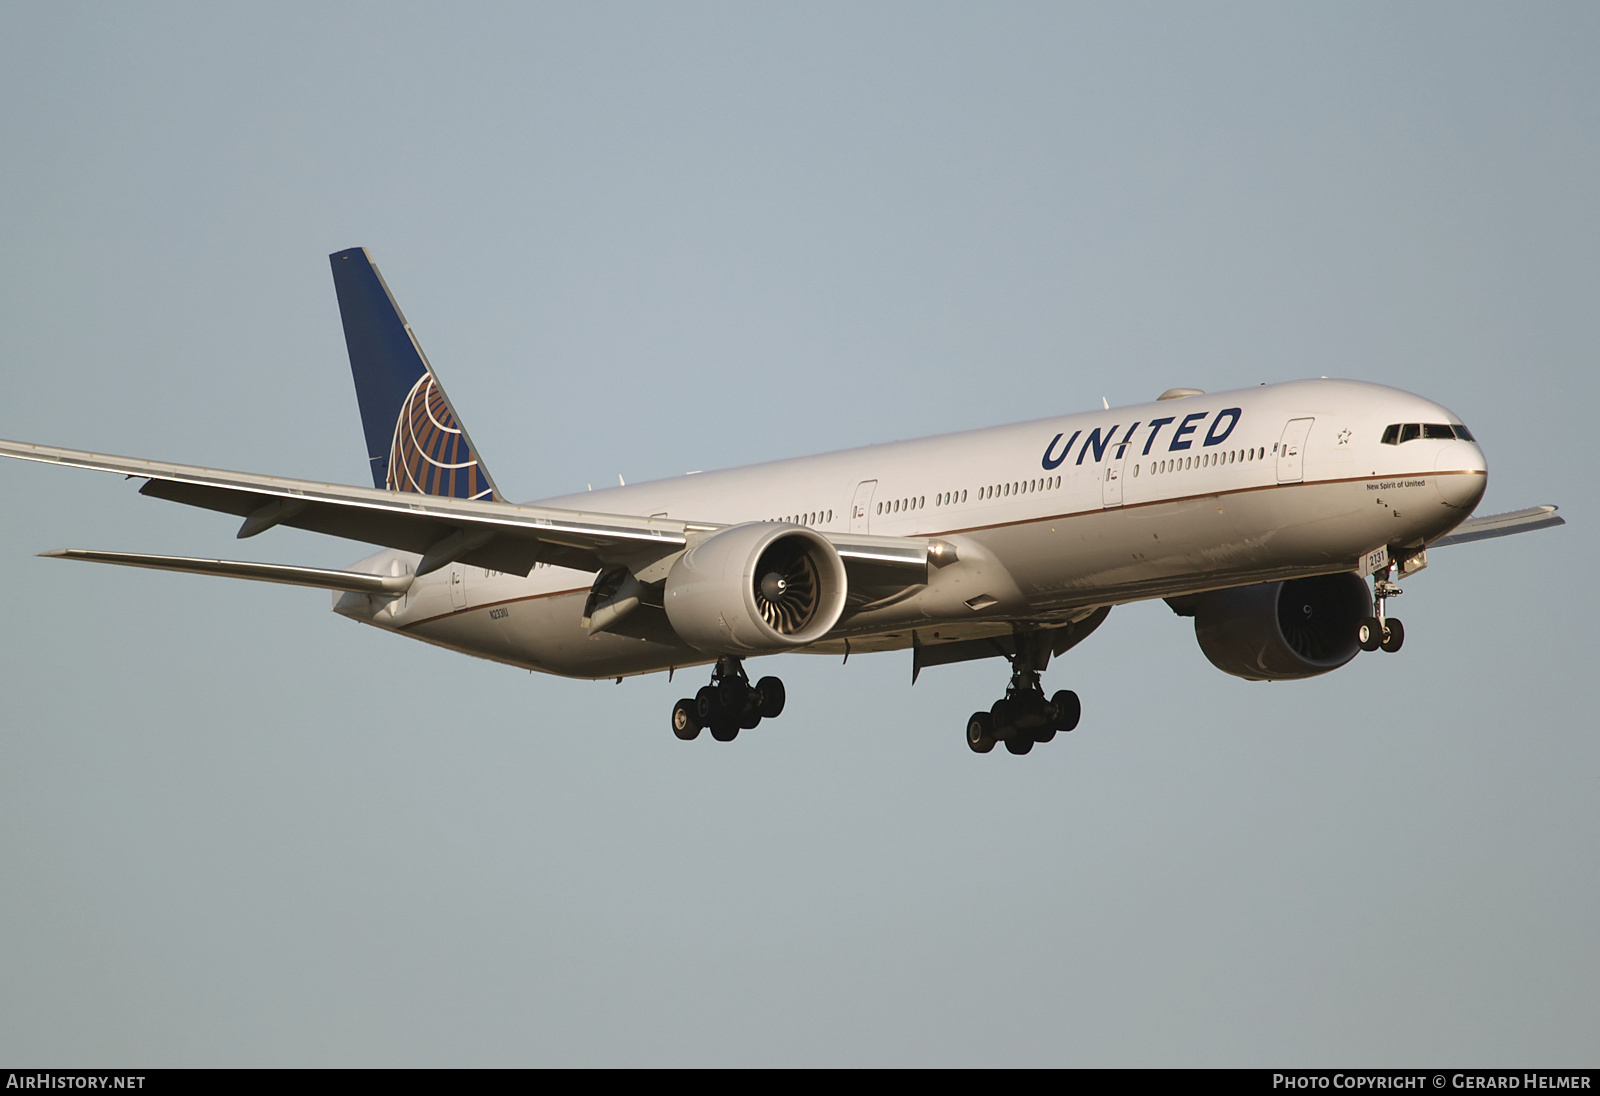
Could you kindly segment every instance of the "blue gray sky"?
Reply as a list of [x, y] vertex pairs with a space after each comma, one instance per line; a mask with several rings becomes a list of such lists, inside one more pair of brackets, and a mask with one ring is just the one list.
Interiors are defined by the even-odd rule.
[[968, 753], [961, 725], [1004, 687], [1001, 662], [937, 668], [911, 687], [909, 655], [753, 661], [788, 682], [789, 711], [730, 746], [673, 739], [666, 715], [700, 676], [594, 684], [540, 677], [414, 644], [333, 617], [321, 592], [38, 560], [49, 547], [98, 547], [344, 566], [364, 547], [280, 529], [240, 547], [224, 518], [144, 498], [119, 478], [7, 462], [0, 481], [0, 1060], [45, 1065], [1592, 1065], [1600, 1010], [1600, 755], [1593, 704], [1595, 352], [1600, 295], [1600, 10], [1591, 4], [508, 4], [0, 4], [0, 437], [363, 484], [362, 439], [325, 255], [364, 244], [381, 266], [503, 490], [519, 498], [1125, 402], [1178, 386], [1218, 389], [1325, 374], [1393, 383], [1451, 406], [1483, 441], [1492, 470], [1485, 511], [1562, 503], [1566, 528], [1438, 552], [1399, 604], [1408, 646], [1305, 683], [1249, 684], [1217, 673], [1164, 604], [1128, 605], [1045, 677], [1084, 696], [1083, 728], [1024, 758]]

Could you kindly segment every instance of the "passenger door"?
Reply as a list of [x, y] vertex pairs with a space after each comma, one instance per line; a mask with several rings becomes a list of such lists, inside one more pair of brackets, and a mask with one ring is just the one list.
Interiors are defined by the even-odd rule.
[[849, 524], [850, 531], [854, 533], [870, 533], [870, 522], [872, 501], [878, 480], [866, 480], [857, 485], [852, 506]]
[[1280, 441], [1277, 458], [1277, 478], [1279, 483], [1297, 483], [1303, 481], [1303, 453], [1309, 432], [1314, 422], [1314, 418], [1296, 418], [1288, 423]]
[[1102, 500], [1104, 508], [1116, 508], [1124, 505], [1124, 485], [1123, 480], [1128, 468], [1128, 454], [1133, 445], [1132, 432], [1129, 439], [1116, 447], [1109, 456], [1102, 474]]

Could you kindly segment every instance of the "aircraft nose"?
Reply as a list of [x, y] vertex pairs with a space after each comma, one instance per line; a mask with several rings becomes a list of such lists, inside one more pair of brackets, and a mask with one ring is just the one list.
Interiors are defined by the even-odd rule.
[[1456, 441], [1443, 446], [1438, 454], [1434, 482], [1442, 503], [1448, 507], [1470, 513], [1476, 508], [1486, 489], [1487, 467], [1482, 452], [1476, 444], [1463, 441]]

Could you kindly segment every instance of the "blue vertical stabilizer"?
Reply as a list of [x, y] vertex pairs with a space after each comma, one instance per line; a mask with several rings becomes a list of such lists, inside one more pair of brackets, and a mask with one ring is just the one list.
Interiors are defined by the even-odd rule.
[[363, 247], [331, 254], [330, 259], [374, 484], [377, 488], [459, 498], [500, 500], [499, 495], [383, 278]]

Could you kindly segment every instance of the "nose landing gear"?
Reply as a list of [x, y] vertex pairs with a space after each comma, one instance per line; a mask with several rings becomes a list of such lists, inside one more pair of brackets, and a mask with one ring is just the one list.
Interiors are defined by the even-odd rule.
[[1386, 613], [1387, 598], [1400, 596], [1404, 591], [1392, 579], [1396, 565], [1391, 561], [1376, 576], [1374, 582], [1374, 600], [1376, 615], [1366, 619], [1359, 625], [1357, 635], [1358, 644], [1363, 651], [1370, 652], [1380, 649], [1392, 653], [1399, 651], [1404, 641], [1404, 626], [1398, 618], [1389, 618]]
[[1076, 692], [1062, 689], [1047, 699], [1039, 678], [1052, 652], [1040, 632], [1018, 628], [1016, 635], [1017, 654], [1007, 656], [1013, 672], [1004, 697], [996, 702], [988, 712], [975, 712], [967, 722], [966, 737], [969, 748], [977, 753], [990, 753], [997, 741], [1004, 743], [1008, 752], [1017, 755], [1028, 754], [1035, 744], [1049, 743], [1058, 732], [1074, 730], [1081, 718], [1081, 704]]
[[763, 718], [774, 718], [782, 712], [787, 697], [781, 679], [770, 676], [762, 678], [752, 687], [743, 669], [741, 658], [723, 655], [718, 660], [709, 685], [699, 690], [695, 697], [680, 699], [672, 710], [671, 723], [675, 736], [685, 741], [695, 739], [703, 728], [709, 728], [714, 739], [725, 742], [735, 740], [740, 730], [754, 729]]

